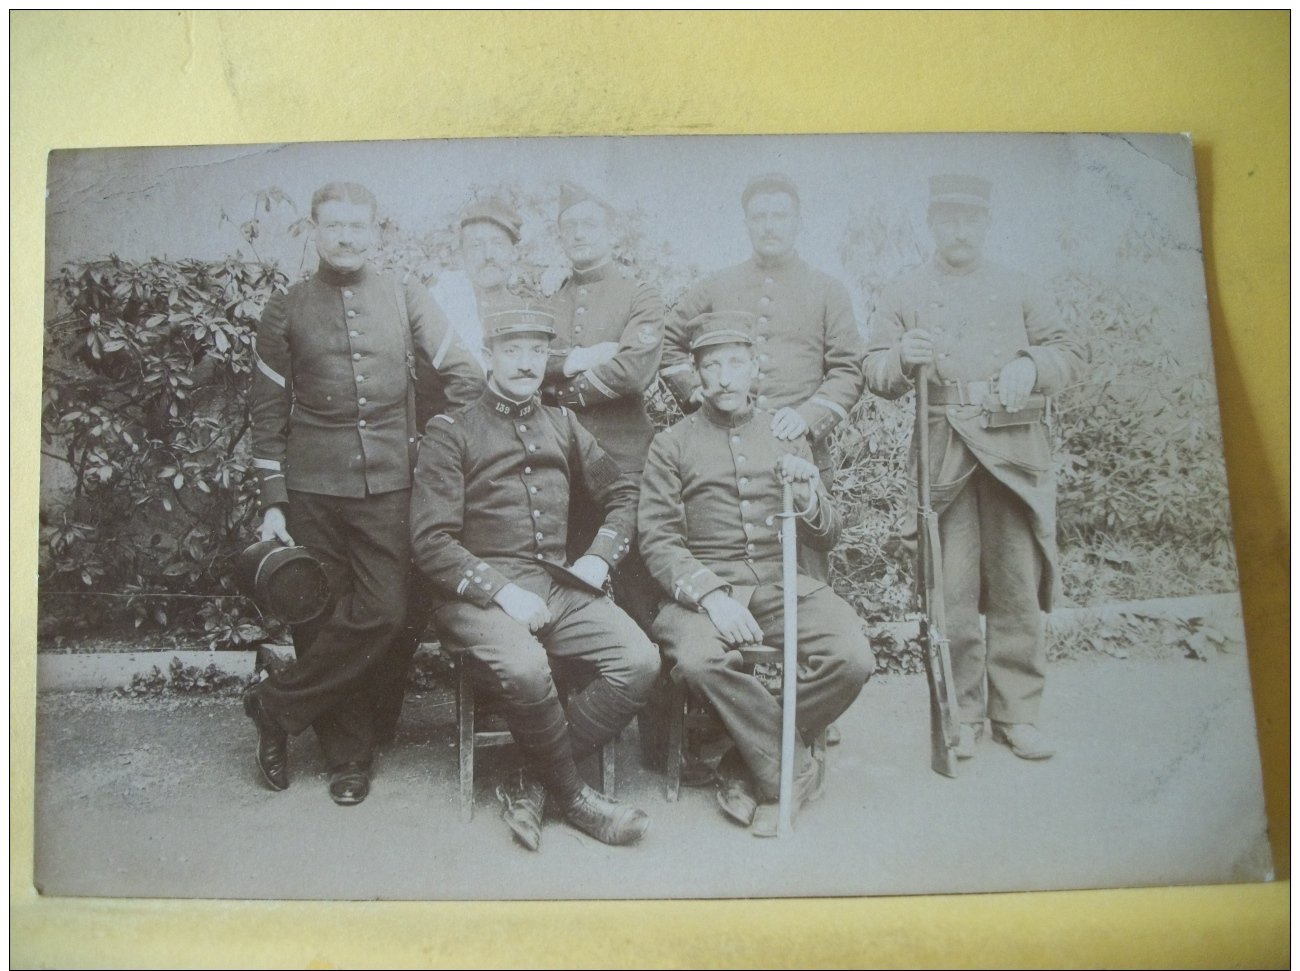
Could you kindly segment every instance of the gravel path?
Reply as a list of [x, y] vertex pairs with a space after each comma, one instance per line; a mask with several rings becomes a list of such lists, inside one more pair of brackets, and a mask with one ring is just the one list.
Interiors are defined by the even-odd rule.
[[37, 722], [36, 883], [47, 894], [269, 898], [473, 898], [724, 897], [933, 893], [1263, 880], [1271, 870], [1245, 656], [1238, 654], [1195, 660], [1058, 663], [1051, 670], [1044, 723], [1061, 748], [1049, 763], [1025, 763], [986, 739], [955, 781], [929, 771], [926, 690], [921, 676], [875, 678], [840, 723], [845, 741], [833, 750], [825, 798], [803, 810], [790, 841], [759, 841], [722, 818], [708, 789], [684, 789], [680, 803], [665, 802], [662, 776], [642, 769], [633, 726], [619, 747], [619, 797], [648, 809], [654, 823], [642, 846], [607, 848], [559, 822], [548, 823], [541, 851], [534, 855], [514, 845], [496, 814], [492, 791], [513, 760], [509, 750], [486, 751], [480, 758], [477, 815], [467, 826], [457, 820], [452, 706], [442, 691], [410, 696], [396, 745], [382, 754], [370, 799], [345, 810], [330, 802], [315, 741], [308, 732], [291, 744], [292, 787], [280, 794], [262, 788], [253, 761], [254, 732], [234, 699], [130, 700], [85, 693], [42, 695]]

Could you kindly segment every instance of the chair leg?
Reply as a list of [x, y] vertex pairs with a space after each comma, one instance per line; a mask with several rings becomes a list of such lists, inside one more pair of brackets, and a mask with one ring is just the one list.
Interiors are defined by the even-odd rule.
[[668, 736], [666, 766], [667, 783], [666, 800], [671, 803], [678, 800], [681, 781], [681, 770], [683, 761], [684, 733], [687, 699], [687, 690], [685, 685], [670, 679], [668, 697]]
[[460, 813], [462, 822], [471, 822], [474, 810], [474, 757], [475, 735], [475, 690], [464, 657], [457, 660], [457, 711]]
[[603, 794], [611, 798], [615, 797], [615, 761], [617, 741], [617, 737], [604, 744], [599, 751], [599, 764], [601, 780], [601, 787]]

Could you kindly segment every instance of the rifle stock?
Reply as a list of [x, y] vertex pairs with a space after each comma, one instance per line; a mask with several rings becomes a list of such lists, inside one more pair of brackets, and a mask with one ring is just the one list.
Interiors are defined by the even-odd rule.
[[918, 490], [916, 596], [920, 616], [920, 636], [930, 698], [931, 766], [934, 771], [948, 777], [955, 777], [957, 768], [956, 748], [960, 732], [946, 629], [941, 553], [937, 515], [932, 508], [930, 492], [928, 397], [929, 367], [918, 368], [916, 379], [916, 418], [914, 440], [917, 446], [917, 468]]

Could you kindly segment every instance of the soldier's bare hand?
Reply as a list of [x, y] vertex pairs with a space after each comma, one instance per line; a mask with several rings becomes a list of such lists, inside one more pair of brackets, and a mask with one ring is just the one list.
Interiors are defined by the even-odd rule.
[[763, 636], [762, 630], [746, 607], [734, 599], [721, 588], [706, 595], [701, 602], [715, 626], [729, 645], [736, 646], [761, 643]]
[[514, 620], [524, 626], [534, 633], [551, 621], [551, 615], [546, 603], [542, 598], [512, 583], [501, 588], [494, 597], [495, 602]]
[[820, 478], [819, 469], [815, 464], [798, 456], [787, 454], [781, 456], [777, 464], [777, 474], [782, 481], [791, 483], [793, 499], [796, 506], [800, 508], [807, 506], [811, 501], [813, 492]]
[[771, 427], [774, 436], [779, 440], [792, 441], [800, 438], [807, 434], [809, 427], [804, 417], [791, 407], [784, 407], [777, 411], [773, 417]]
[[697, 387], [692, 390], [688, 399], [688, 404], [696, 406], [702, 405], [703, 401], [703, 392], [702, 387]]
[[281, 506], [272, 506], [266, 510], [260, 529], [260, 538], [262, 542], [276, 539], [286, 546], [291, 546], [295, 543], [287, 530], [287, 523], [285, 513]]
[[577, 347], [566, 356], [563, 369], [566, 376], [580, 373], [598, 365], [608, 362], [614, 358], [619, 348], [618, 342], [612, 341], [606, 341], [587, 347]]
[[1023, 408], [1028, 397], [1032, 392], [1037, 379], [1036, 365], [1031, 357], [1017, 357], [1003, 367], [998, 380], [998, 396], [1007, 412], [1017, 412]]
[[603, 587], [609, 573], [610, 566], [602, 557], [592, 554], [581, 556], [572, 566], [571, 571], [578, 576], [595, 587]]
[[935, 361], [934, 343], [931, 335], [923, 329], [915, 329], [905, 333], [901, 340], [901, 358], [903, 369], [908, 374], [918, 367], [933, 365]]

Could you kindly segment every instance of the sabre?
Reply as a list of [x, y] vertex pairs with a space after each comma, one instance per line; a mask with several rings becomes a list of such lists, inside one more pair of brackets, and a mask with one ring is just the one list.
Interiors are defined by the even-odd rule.
[[778, 838], [790, 836], [793, 831], [792, 820], [797, 678], [797, 575], [796, 536], [792, 484], [786, 480], [783, 484], [783, 507], [782, 530], [783, 556], [784, 632], [782, 690], [782, 732], [778, 827]]

